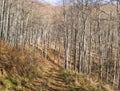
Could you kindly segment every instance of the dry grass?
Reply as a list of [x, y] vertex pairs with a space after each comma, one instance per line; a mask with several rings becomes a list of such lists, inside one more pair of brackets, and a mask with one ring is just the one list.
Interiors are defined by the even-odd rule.
[[[107, 85], [104, 86], [104, 84], [102, 85], [98, 82], [94, 81], [91, 79], [86, 76], [88, 75], [79, 74], [74, 72], [66, 71], [56, 62], [53, 61], [54, 57], [53, 53], [54, 53], [52, 49], [49, 49], [46, 55], [47, 55], [47, 59], [43, 58], [40, 51], [41, 51], [40, 47], [39, 50], [37, 47], [35, 54], [33, 55], [34, 51], [33, 53], [32, 50], [28, 51], [21, 51], [17, 49], [15, 49], [13, 50], [10, 45], [2, 41], [0, 41], [0, 49], [1, 47], [0, 56], [0, 63], [3, 67], [4, 68], [7, 75], [0, 78], [0, 91], [7, 91], [5, 90], [12, 91], [112, 91], [112, 89]], [[26, 61], [30, 60], [29, 61], [29, 62]], [[4, 44], [5, 46], [2, 45]]]

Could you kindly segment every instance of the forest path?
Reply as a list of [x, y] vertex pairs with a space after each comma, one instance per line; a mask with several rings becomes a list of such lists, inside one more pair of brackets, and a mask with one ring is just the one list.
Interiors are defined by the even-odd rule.
[[47, 64], [47, 65], [44, 66], [44, 71], [43, 69], [39, 77], [35, 80], [34, 80], [33, 84], [35, 85], [37, 89], [40, 89], [37, 91], [41, 90], [39, 91], [68, 91], [68, 86], [66, 84], [64, 76], [63, 68], [61, 67], [56, 63], [51, 60], [47, 61], [49, 60], [46, 60]]

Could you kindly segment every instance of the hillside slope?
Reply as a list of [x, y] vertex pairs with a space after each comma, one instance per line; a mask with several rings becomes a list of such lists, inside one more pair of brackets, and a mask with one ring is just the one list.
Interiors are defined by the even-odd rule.
[[[26, 51], [18, 51], [18, 49], [12, 48], [11, 47], [9, 44], [2, 41], [0, 41], [0, 61], [1, 69], [4, 69], [0, 71], [0, 91], [41, 91], [114, 91], [109, 88], [109, 85], [102, 84], [101, 86], [96, 80], [96, 82], [91, 79], [88, 79], [88, 77], [84, 75], [80, 74], [79, 74], [65, 70], [56, 62], [53, 61], [52, 58], [53, 60], [52, 52], [50, 51], [46, 52], [49, 53], [45, 55], [47, 55], [47, 59], [46, 59], [41, 56], [40, 49], [36, 49], [36, 52], [34, 56], [33, 53], [29, 48], [29, 51], [25, 52]], [[26, 62], [29, 60], [29, 61], [27, 64]]]

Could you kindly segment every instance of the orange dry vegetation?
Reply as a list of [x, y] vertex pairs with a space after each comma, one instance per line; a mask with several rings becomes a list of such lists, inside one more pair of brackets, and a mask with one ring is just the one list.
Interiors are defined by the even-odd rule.
[[[10, 86], [8, 89], [6, 84], [5, 88], [6, 87], [7, 90], [16, 88], [15, 89], [23, 91], [42, 91], [40, 90], [47, 91], [79, 91], [77, 90], [84, 91], [113, 91], [108, 85], [104, 86], [104, 84], [102, 85], [99, 84], [99, 82], [93, 80], [87, 77], [87, 75], [83, 75], [83, 74], [80, 75], [76, 73], [68, 71], [64, 71], [63, 67], [62, 67], [60, 63], [59, 66], [57, 61], [55, 61], [54, 60], [54, 50], [52, 49], [47, 50], [46, 56], [46, 60], [43, 56], [42, 58], [41, 52], [42, 50], [38, 47], [37, 46], [35, 52], [29, 49], [21, 51], [18, 47], [18, 49], [12, 48], [8, 43], [4, 43], [6, 42], [0, 40], [0, 49], [1, 47], [0, 54], [0, 63], [3, 67], [5, 70], [7, 74], [7, 78], [4, 78], [4, 81], [2, 80], [0, 78], [0, 82], [5, 81], [7, 79], [12, 76], [18, 79], [19, 77], [19, 83], [24, 84], [22, 85], [17, 84], [17, 86], [11, 85]], [[0, 91], [6, 91], [2, 89], [0, 85]], [[57, 60], [57, 58], [55, 59]], [[26, 80], [27, 79], [29, 80]]]

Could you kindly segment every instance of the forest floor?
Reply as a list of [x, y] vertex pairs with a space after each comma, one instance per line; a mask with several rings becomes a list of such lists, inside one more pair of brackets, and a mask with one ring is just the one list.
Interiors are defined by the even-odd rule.
[[35, 84], [35, 88], [41, 89], [39, 90], [42, 91], [114, 91], [108, 86], [110, 85], [105, 84], [101, 84], [97, 81], [93, 81], [92, 79], [89, 79], [87, 75], [79, 74], [74, 72], [68, 71], [70, 70], [65, 70], [61, 67], [52, 61], [47, 62], [48, 65], [46, 65], [44, 70], [42, 72], [41, 76], [40, 76], [32, 82], [34, 83], [32, 84]]
[[[111, 89], [109, 85], [105, 84], [101, 84], [97, 81], [94, 81], [84, 74], [78, 74], [78, 73], [67, 70], [64, 70], [62, 66], [59, 64], [58, 66], [58, 62], [53, 60], [54, 59], [54, 55], [52, 51], [50, 50], [48, 50], [47, 54], [47, 58], [42, 58], [41, 54], [40, 53], [40, 49], [37, 49], [37, 51], [35, 55], [34, 56], [36, 57], [31, 57], [33, 56], [33, 52], [31, 56], [31, 54], [26, 52], [22, 53], [21, 52], [17, 50], [13, 50], [9, 45], [10, 44], [5, 43], [0, 41], [0, 67], [3, 67], [4, 71], [5, 74], [2, 73], [2, 71], [0, 71], [0, 91], [115, 91]], [[32, 63], [29, 64], [33, 66], [30, 66], [27, 62], [26, 64], [26, 60], [33, 60]], [[4, 43], [4, 47], [2, 44]], [[28, 75], [23, 75], [26, 74]], [[19, 76], [22, 75], [24, 76]], [[39, 66], [36, 66], [37, 65]]]

